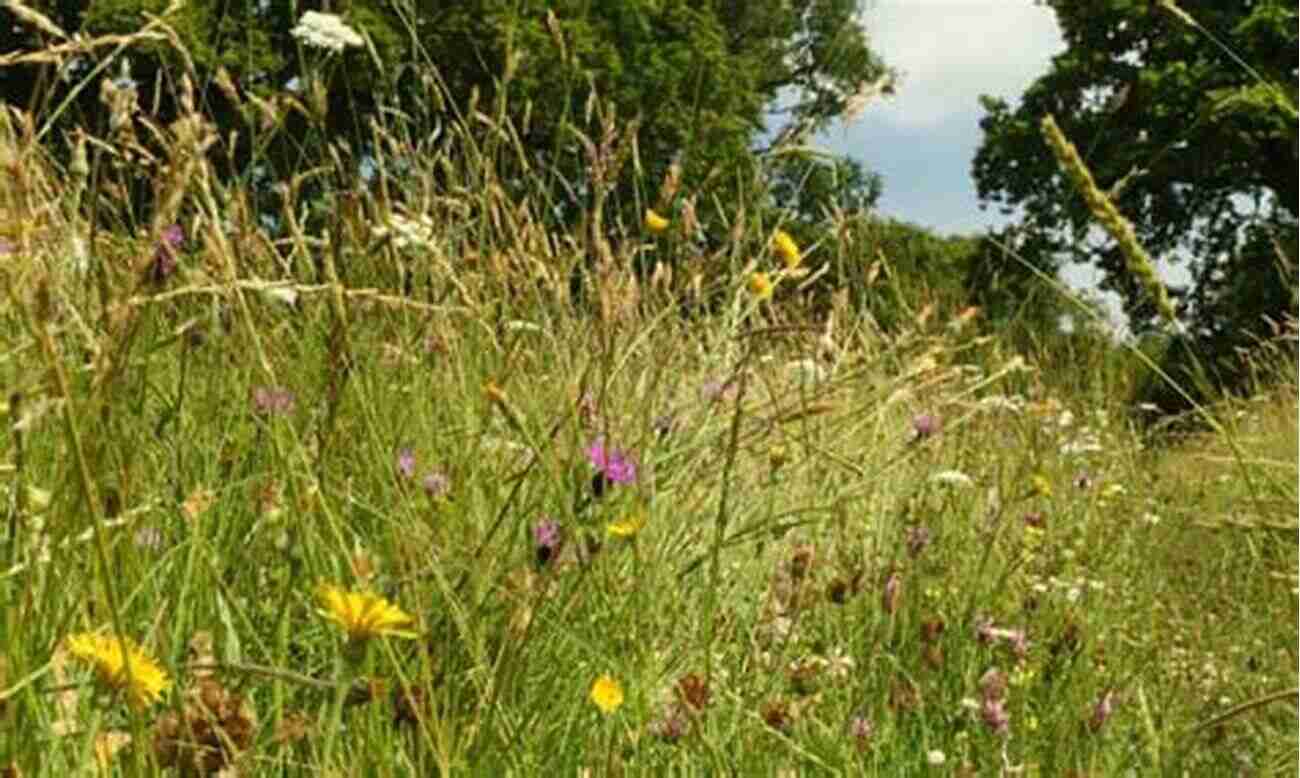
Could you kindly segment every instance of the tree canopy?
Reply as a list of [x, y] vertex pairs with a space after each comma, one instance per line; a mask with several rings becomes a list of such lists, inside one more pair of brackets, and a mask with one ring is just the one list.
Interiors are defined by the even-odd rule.
[[[130, 76], [138, 86], [141, 106], [155, 106], [163, 120], [176, 113], [174, 78], [193, 68], [201, 105], [225, 141], [233, 130], [243, 130], [237, 147], [220, 150], [232, 173], [280, 180], [310, 165], [325, 147], [313, 133], [323, 129], [326, 142], [343, 141], [363, 153], [373, 141], [369, 120], [398, 111], [420, 123], [413, 132], [434, 133], [450, 111], [507, 111], [529, 152], [547, 156], [561, 178], [582, 177], [583, 167], [569, 130], [583, 125], [593, 95], [614, 105], [621, 120], [637, 119], [637, 144], [644, 180], [655, 181], [676, 157], [683, 161], [688, 181], [737, 172], [757, 143], [769, 133], [816, 131], [844, 112], [856, 93], [888, 72], [868, 44], [854, 0], [624, 0], [596, 3], [579, 0], [325, 0], [316, 4], [274, 0], [213, 0], [183, 4], [167, 18], [187, 56], [162, 40], [130, 53]], [[43, 63], [10, 70], [0, 86], [0, 98], [17, 105], [56, 104], [71, 96], [83, 119], [98, 112], [96, 90], [69, 91], [97, 62], [89, 54], [58, 65]], [[318, 126], [290, 111], [272, 144], [251, 144], [246, 120], [218, 77], [219, 68], [239, 95], [268, 99], [305, 91], [304, 63], [328, 63], [319, 69], [327, 99], [323, 120]], [[86, 36], [131, 32], [167, 7], [166, 0], [97, 0], [93, 2], [58, 2], [42, 9], [64, 32]], [[368, 42], [327, 57], [304, 47], [290, 32], [308, 5], [336, 13]], [[0, 54], [50, 43], [47, 31], [17, 21], [9, 9], [0, 7]], [[429, 80], [436, 80], [448, 104], [430, 105]], [[853, 186], [870, 187], [869, 177], [854, 175], [838, 178]]]
[[1103, 286], [1120, 294], [1135, 331], [1151, 325], [1154, 311], [1111, 239], [1100, 238], [1084, 201], [1061, 172], [1039, 132], [1040, 120], [1050, 113], [1080, 151], [1098, 183], [1133, 224], [1140, 242], [1154, 255], [1169, 263], [1187, 263], [1192, 283], [1177, 290], [1181, 313], [1194, 337], [1236, 344], [1261, 329], [1263, 317], [1277, 318], [1293, 310], [1297, 182], [1297, 8], [1281, 0], [1190, 0], [1180, 5], [1144, 0], [1047, 1], [1056, 15], [1066, 46], [1046, 74], [1030, 86], [1016, 107], [985, 97], [984, 140], [973, 164], [980, 200], [1019, 217], [1016, 231], [1033, 251], [1026, 259], [1051, 272], [1063, 261], [1095, 263], [1103, 272]]

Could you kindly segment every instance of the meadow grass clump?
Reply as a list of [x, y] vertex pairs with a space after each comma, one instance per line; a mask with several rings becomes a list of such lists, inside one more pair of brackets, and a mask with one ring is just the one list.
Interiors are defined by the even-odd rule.
[[[280, 223], [254, 218], [247, 192], [212, 172], [198, 113], [158, 130], [162, 215], [132, 233], [109, 201], [76, 199], [52, 185], [63, 171], [28, 132], [33, 117], [10, 111], [0, 155], [23, 172], [0, 186], [4, 250], [5, 489], [0, 764], [25, 776], [64, 775], [93, 766], [126, 774], [290, 774], [789, 773], [806, 774], [1207, 774], [1277, 767], [1294, 756], [1296, 661], [1294, 387], [1222, 408], [1217, 431], [1168, 451], [1151, 448], [1118, 407], [1079, 392], [970, 326], [971, 310], [901, 305], [898, 325], [886, 330], [833, 294], [830, 306], [805, 299], [836, 237], [813, 249], [716, 205], [728, 241], [694, 266], [657, 241], [671, 230], [660, 219], [557, 230], [542, 219], [546, 194], [509, 194], [481, 143], [481, 123], [511, 138], [499, 116], [447, 127], [454, 144], [432, 157], [408, 153], [400, 122], [376, 129], [381, 194], [340, 156], [322, 193], [332, 217], [307, 219], [290, 183]], [[635, 153], [611, 117], [595, 117], [586, 153], [607, 169]], [[128, 173], [98, 158], [105, 187]]]

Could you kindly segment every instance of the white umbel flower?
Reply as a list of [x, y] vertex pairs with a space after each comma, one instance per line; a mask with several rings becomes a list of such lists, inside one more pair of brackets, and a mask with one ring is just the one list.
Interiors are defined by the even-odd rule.
[[365, 43], [360, 35], [341, 20], [340, 16], [312, 11], [306, 11], [297, 25], [292, 29], [291, 34], [306, 45], [327, 50], [333, 53], [340, 53], [346, 46], [360, 47]]
[[434, 224], [431, 218], [423, 214], [408, 216], [398, 213], [393, 213], [388, 216], [385, 227], [372, 228], [373, 236], [380, 239], [391, 236], [393, 247], [400, 249], [429, 250], [432, 245], [432, 239]]
[[929, 482], [956, 487], [965, 487], [970, 486], [974, 483], [970, 476], [960, 471], [954, 470], [944, 470], [932, 474], [929, 478]]

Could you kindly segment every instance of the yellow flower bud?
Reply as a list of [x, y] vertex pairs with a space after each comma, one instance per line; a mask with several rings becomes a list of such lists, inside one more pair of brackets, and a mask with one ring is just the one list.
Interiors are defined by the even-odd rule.
[[644, 217], [644, 225], [647, 230], [653, 233], [660, 233], [666, 230], [670, 225], [670, 221], [652, 209], [646, 209]]

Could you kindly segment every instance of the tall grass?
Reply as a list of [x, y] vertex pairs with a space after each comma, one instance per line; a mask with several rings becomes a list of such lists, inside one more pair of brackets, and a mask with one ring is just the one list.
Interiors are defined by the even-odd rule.
[[[0, 761], [12, 775], [84, 773], [483, 774], [1202, 774], [1289, 769], [1294, 762], [1297, 595], [1294, 384], [1215, 410], [1219, 430], [1171, 451], [1151, 451], [1118, 407], [1049, 373], [970, 325], [971, 311], [917, 305], [886, 330], [848, 303], [876, 292], [867, 276], [846, 274], [830, 305], [809, 302], [805, 288], [842, 250], [834, 231], [794, 270], [772, 255], [772, 229], [716, 200], [703, 202], [722, 237], [709, 252], [617, 218], [598, 193], [569, 230], [550, 223], [552, 181], [502, 181], [498, 161], [527, 158], [503, 107], [451, 121], [439, 147], [424, 147], [399, 117], [373, 129], [377, 154], [364, 165], [337, 150], [329, 167], [283, 183], [279, 222], [258, 219], [251, 190], [212, 171], [216, 139], [196, 111], [163, 126], [138, 113], [122, 120], [136, 135], [72, 138], [68, 165], [52, 159], [38, 137], [43, 117], [7, 109], [0, 125], [0, 223], [4, 229], [6, 439]], [[128, 705], [150, 667], [78, 661], [68, 636], [90, 632], [133, 641], [171, 680], [155, 703]], [[637, 159], [627, 124], [597, 109], [575, 132], [596, 184]], [[341, 612], [317, 592], [321, 583], [376, 595], [411, 619], [393, 634], [345, 636], [336, 621], [364, 628], [368, 614]], [[122, 216], [140, 134], [150, 137], [156, 205], [147, 227]], [[776, 280], [770, 301], [750, 292], [755, 271]], [[635, 468], [608, 469], [615, 450]]]

